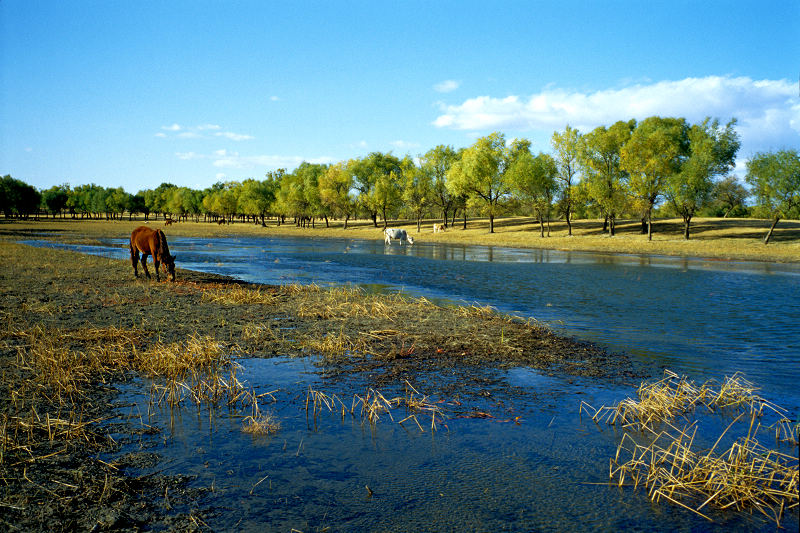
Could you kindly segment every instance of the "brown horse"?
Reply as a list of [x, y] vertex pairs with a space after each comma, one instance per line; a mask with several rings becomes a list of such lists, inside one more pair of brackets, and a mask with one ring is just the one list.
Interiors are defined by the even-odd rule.
[[160, 229], [153, 230], [145, 226], [140, 226], [131, 233], [130, 244], [130, 248], [131, 260], [134, 271], [136, 277], [138, 277], [137, 263], [139, 259], [139, 253], [141, 252], [141, 263], [147, 278], [151, 278], [146, 263], [148, 255], [152, 255], [156, 274], [157, 281], [160, 281], [159, 272], [159, 265], [163, 265], [171, 276], [171, 281], [175, 282], [175, 256], [170, 255], [165, 235]]

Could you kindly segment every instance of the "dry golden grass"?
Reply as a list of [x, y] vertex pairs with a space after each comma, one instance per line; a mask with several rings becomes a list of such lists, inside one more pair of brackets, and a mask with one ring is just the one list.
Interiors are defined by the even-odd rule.
[[281, 427], [281, 423], [275, 416], [275, 414], [268, 414], [253, 416], [253, 415], [245, 417], [242, 429], [243, 432], [255, 435], [271, 435], [277, 433]]
[[259, 287], [255, 287], [232, 284], [208, 288], [203, 291], [203, 299], [214, 302], [234, 305], [251, 304], [258, 304], [271, 305], [277, 302], [278, 298], [273, 291]]
[[[756, 510], [779, 524], [785, 512], [798, 507], [798, 458], [764, 446], [756, 439], [762, 427], [759, 419], [768, 413], [779, 418], [774, 424], [765, 428], [775, 428], [775, 440], [798, 444], [798, 423], [793, 424], [783, 415], [784, 410], [760, 397], [755, 386], [738, 374], [727, 378], [719, 385], [710, 380], [698, 386], [684, 377], [665, 370], [665, 378], [654, 383], [643, 383], [637, 391], [638, 401], [629, 398], [613, 406], [596, 409], [582, 402], [580, 411], [590, 413], [593, 419], [637, 431], [637, 436], [624, 432], [615, 457], [610, 462], [610, 477], [620, 484], [644, 485], [653, 501], [667, 500], [709, 519], [701, 510], [711, 502], [720, 509]], [[676, 417], [685, 416], [699, 406], [703, 406], [712, 412], [738, 414], [708, 451], [700, 452], [695, 444], [697, 420], [680, 429], [672, 423]], [[747, 434], [735, 440], [728, 449], [720, 453], [714, 453], [723, 436], [746, 415], [751, 416]]]
[[685, 429], [659, 433], [654, 441], [646, 445], [638, 444], [628, 433], [624, 434], [615, 458], [611, 460], [609, 476], [621, 486], [627, 482], [635, 488], [641, 484], [646, 488], [652, 500], [658, 502], [663, 498], [710, 520], [701, 510], [710, 503], [723, 510], [758, 511], [779, 525], [784, 513], [798, 507], [798, 458], [762, 446], [750, 432], [735, 442], [726, 450], [718, 454], [714, 452], [715, 447], [704, 453], [695, 452], [694, 434]]
[[307, 393], [305, 406], [307, 419], [312, 415], [315, 428], [318, 414], [324, 411], [340, 413], [343, 420], [348, 413], [363, 424], [368, 423], [373, 431], [384, 414], [394, 423], [393, 412], [400, 408], [404, 408], [406, 416], [397, 422], [401, 425], [412, 420], [420, 430], [425, 431], [419, 420], [418, 416], [430, 416], [430, 431], [437, 431], [437, 424], [442, 423], [446, 417], [442, 410], [426, 396], [419, 393], [408, 381], [404, 380], [405, 395], [401, 397], [387, 398], [379, 391], [369, 387], [363, 396], [355, 393], [349, 407], [339, 398], [335, 395], [328, 395], [310, 387]]

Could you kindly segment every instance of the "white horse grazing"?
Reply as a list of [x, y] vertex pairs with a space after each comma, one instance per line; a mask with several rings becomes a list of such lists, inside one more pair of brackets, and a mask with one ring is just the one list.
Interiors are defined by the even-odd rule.
[[385, 244], [391, 244], [392, 239], [399, 239], [401, 246], [405, 240], [410, 244], [413, 244], [414, 241], [412, 237], [407, 234], [406, 230], [397, 228], [384, 228]]

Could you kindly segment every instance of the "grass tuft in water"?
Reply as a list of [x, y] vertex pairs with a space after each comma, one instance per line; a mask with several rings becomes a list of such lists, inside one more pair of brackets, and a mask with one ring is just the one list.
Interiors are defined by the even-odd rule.
[[[610, 462], [609, 477], [619, 485], [644, 486], [653, 501], [667, 500], [710, 520], [701, 510], [710, 503], [723, 510], [758, 511], [779, 525], [785, 512], [798, 507], [798, 458], [764, 446], [757, 439], [761, 428], [774, 429], [776, 443], [782, 441], [797, 446], [798, 425], [785, 418], [783, 409], [765, 400], [757, 394], [757, 388], [738, 373], [719, 384], [710, 380], [698, 386], [683, 376], [665, 370], [665, 378], [654, 383], [642, 383], [637, 392], [638, 399], [626, 399], [613, 406], [595, 409], [582, 401], [579, 411], [589, 413], [594, 421], [620, 426], [625, 430], [615, 456]], [[699, 406], [704, 406], [709, 413], [729, 414], [733, 419], [709, 450], [698, 450], [695, 440], [698, 428], [696, 420], [683, 427], [676, 426], [673, 422], [678, 417], [685, 417]], [[747, 432], [719, 454], [715, 451], [725, 435], [747, 414], [750, 420]], [[763, 426], [759, 420], [766, 414], [777, 416], [778, 420], [770, 426]]]

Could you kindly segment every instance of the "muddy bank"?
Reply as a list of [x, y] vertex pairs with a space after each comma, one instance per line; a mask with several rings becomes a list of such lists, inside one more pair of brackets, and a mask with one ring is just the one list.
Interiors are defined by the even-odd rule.
[[[135, 439], [137, 432], [159, 430], [138, 425], [106, 425], [119, 411], [114, 387], [137, 374], [127, 362], [130, 354], [197, 337], [213, 340], [230, 354], [253, 357], [314, 356], [322, 374], [333, 380], [364, 374], [377, 386], [405, 379], [414, 384], [423, 378], [426, 392], [450, 397], [482, 393], [493, 386], [486, 374], [469, 370], [523, 365], [554, 373], [636, 381], [641, 377], [626, 357], [607, 353], [594, 346], [559, 337], [533, 322], [501, 315], [488, 308], [471, 307], [451, 308], [399, 296], [368, 295], [352, 289], [321, 290], [315, 287], [270, 287], [239, 283], [219, 276], [179, 270], [177, 284], [134, 279], [129, 262], [14, 244], [7, 237], [0, 242], [0, 315], [4, 321], [0, 343], [2, 415], [2, 441], [0, 512], [3, 527], [13, 530], [200, 529], [203, 523], [202, 493], [187, 489], [186, 478], [158, 476], [137, 477], [129, 472], [159, 459], [146, 450], [122, 457], [114, 453], [123, 439]], [[113, 344], [116, 356], [78, 376], [48, 371], [108, 350]], [[436, 372], [450, 375], [452, 379], [435, 379]]]

